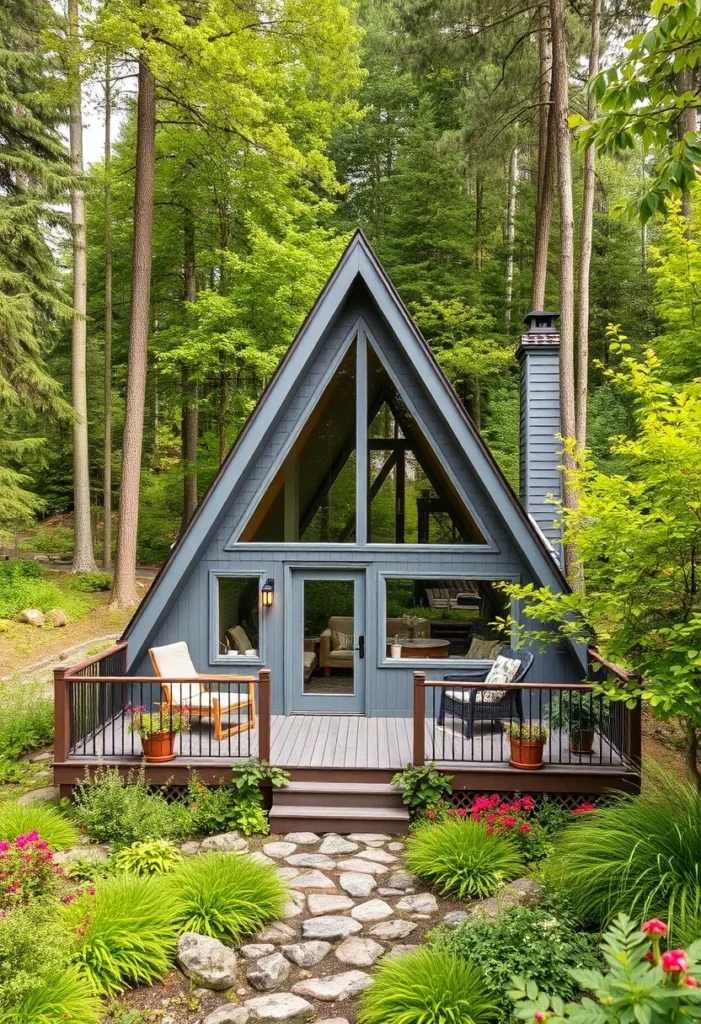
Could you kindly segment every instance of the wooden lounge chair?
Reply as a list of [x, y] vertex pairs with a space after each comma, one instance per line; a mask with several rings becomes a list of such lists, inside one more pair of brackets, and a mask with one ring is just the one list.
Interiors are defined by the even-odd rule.
[[[187, 643], [182, 641], [148, 650], [150, 659], [157, 677], [161, 678], [161, 687], [165, 702], [171, 707], [178, 710], [186, 708], [192, 718], [213, 718], [215, 739], [219, 742], [241, 731], [255, 728], [256, 716], [254, 682], [241, 682], [241, 677], [233, 675], [204, 675], [196, 671], [191, 659]], [[240, 683], [246, 691], [236, 693], [211, 689], [208, 687], [218, 683]], [[238, 720], [236, 725], [227, 729], [222, 727], [222, 719], [236, 714]]]

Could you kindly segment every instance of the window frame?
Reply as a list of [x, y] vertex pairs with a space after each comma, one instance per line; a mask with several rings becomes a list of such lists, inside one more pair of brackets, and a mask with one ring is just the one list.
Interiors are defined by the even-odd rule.
[[[264, 629], [266, 616], [262, 605], [261, 590], [266, 579], [274, 575], [271, 571], [262, 569], [246, 571], [240, 570], [213, 570], [209, 571], [209, 624], [210, 628], [209, 645], [209, 665], [220, 665], [263, 666], [265, 662], [266, 630]], [[222, 654], [219, 650], [219, 579], [258, 579], [258, 603], [259, 639], [257, 656]]]
[[[431, 666], [441, 675], [450, 670], [464, 668], [489, 670], [494, 660], [482, 659], [454, 658], [439, 659], [435, 658], [391, 658], [386, 655], [387, 641], [386, 630], [387, 606], [386, 579], [395, 579], [412, 581], [426, 579], [435, 580], [460, 578], [461, 570], [455, 570], [451, 573], [430, 571], [401, 572], [394, 570], [379, 570], [377, 574], [378, 587], [377, 602], [378, 611], [377, 624], [377, 668], [386, 669], [424, 669]], [[519, 574], [484, 572], [477, 573], [471, 571], [463, 574], [469, 581], [494, 583], [498, 582], [517, 583], [521, 580]], [[517, 618], [518, 602], [512, 598], [510, 605], [510, 613], [513, 618]], [[516, 638], [513, 630], [508, 642], [513, 646]]]

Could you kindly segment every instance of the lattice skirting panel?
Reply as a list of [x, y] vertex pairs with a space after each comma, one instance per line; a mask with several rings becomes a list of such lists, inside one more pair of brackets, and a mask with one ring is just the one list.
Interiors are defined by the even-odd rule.
[[[524, 792], [498, 790], [499, 794], [504, 800], [512, 800], [519, 796], [531, 795], [536, 804], [546, 799], [559, 805], [569, 810], [573, 810], [585, 803], [595, 803], [598, 807], [607, 802], [610, 798], [600, 793], [594, 794], [528, 794]], [[469, 809], [477, 796], [491, 796], [494, 791], [474, 790], [455, 790], [452, 795], [452, 802], [455, 807]]]

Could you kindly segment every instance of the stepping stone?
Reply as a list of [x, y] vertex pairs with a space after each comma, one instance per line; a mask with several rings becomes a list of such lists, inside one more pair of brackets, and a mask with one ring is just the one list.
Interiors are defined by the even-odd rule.
[[339, 913], [353, 908], [355, 905], [353, 900], [346, 896], [338, 895], [314, 894], [310, 894], [307, 900], [307, 906], [310, 914], [314, 917], [329, 914]]
[[356, 970], [317, 979], [312, 978], [298, 983], [293, 986], [293, 992], [323, 1001], [333, 1002], [343, 999], [347, 999], [360, 993], [372, 983], [372, 978], [364, 972]]
[[389, 887], [380, 887], [377, 891], [379, 895], [384, 896], [401, 896], [405, 894], [405, 890], [398, 889]]
[[248, 851], [249, 845], [247, 840], [240, 836], [236, 831], [206, 837], [202, 842], [201, 847], [201, 852], [212, 851], [235, 852], [243, 852]]
[[258, 943], [267, 943], [280, 944], [294, 939], [296, 934], [293, 928], [281, 922], [273, 922], [257, 935]]
[[298, 869], [290, 867], [278, 867], [277, 872], [280, 878], [286, 881], [290, 880], [297, 877], [301, 873]]
[[303, 907], [299, 905], [299, 903], [292, 899], [289, 899], [285, 905], [281, 913], [281, 917], [286, 920], [300, 916], [303, 911]]
[[281, 842], [272, 842], [267, 844], [263, 847], [263, 851], [266, 856], [276, 859], [283, 859], [293, 854], [297, 847], [296, 843], [279, 841]]
[[270, 1022], [307, 1020], [313, 1011], [313, 1006], [307, 1000], [291, 993], [270, 993], [246, 1001], [245, 1006], [250, 1012], [250, 1021], [255, 1022]]
[[229, 1004], [217, 1008], [204, 1019], [203, 1024], [247, 1024], [250, 1019], [250, 1013], [245, 1007]]
[[381, 864], [392, 864], [396, 863], [397, 859], [395, 856], [381, 849], [367, 849], [358, 853], [357, 857]]
[[339, 878], [339, 883], [341, 887], [352, 896], [359, 897], [366, 897], [372, 892], [377, 883], [375, 878], [370, 874], [359, 872], [343, 872]]
[[255, 851], [255, 852], [248, 854], [249, 859], [255, 862], [266, 866], [277, 867], [274, 861], [259, 851]]
[[336, 888], [335, 882], [330, 879], [318, 870], [312, 870], [295, 876], [294, 883], [296, 888], [332, 889]]
[[254, 961], [247, 969], [247, 979], [251, 986], [260, 991], [267, 991], [276, 988], [286, 980], [291, 970], [289, 962], [279, 951]]
[[338, 867], [340, 871], [365, 872], [370, 874], [379, 875], [386, 874], [390, 869], [388, 866], [357, 857], [353, 857], [339, 862]]
[[443, 921], [447, 927], [455, 928], [469, 917], [468, 913], [462, 910], [458, 910], [444, 914]]
[[407, 953], [412, 952], [420, 948], [418, 945], [406, 944], [397, 944], [385, 954], [385, 959], [392, 959], [406, 954]]
[[388, 885], [394, 888], [401, 889], [405, 891], [409, 889], [414, 889], [420, 884], [420, 880], [415, 876], [406, 871], [401, 870], [392, 874], [388, 880]]
[[362, 930], [362, 924], [348, 917], [337, 915], [328, 915], [305, 920], [302, 925], [302, 938], [307, 939], [319, 939], [332, 942], [343, 939]]
[[401, 842], [390, 842], [387, 849], [393, 853], [401, 853], [405, 852], [405, 845]]
[[281, 951], [286, 958], [298, 966], [306, 968], [314, 966], [320, 963], [332, 948], [330, 943], [318, 940], [310, 940], [282, 946]]
[[383, 946], [371, 939], [352, 936], [345, 940], [335, 951], [336, 958], [343, 963], [358, 967], [371, 967], [385, 951]]
[[368, 923], [383, 920], [393, 915], [394, 911], [385, 901], [378, 899], [374, 899], [357, 906], [350, 912], [352, 918], [363, 923]]
[[382, 844], [391, 840], [391, 836], [383, 834], [367, 833], [355, 833], [348, 836], [348, 840], [355, 842], [369, 845]]
[[269, 943], [252, 943], [241, 946], [239, 951], [244, 958], [248, 960], [255, 960], [273, 953], [275, 948], [273, 944]]
[[327, 1018], [322, 1021], [317, 1022], [317, 1024], [349, 1024], [349, 1021], [345, 1018], [340, 1018], [336, 1017], [336, 1018], [329, 1019]]
[[45, 761], [52, 761], [54, 756], [52, 752], [43, 752], [41, 753], [35, 754], [28, 759], [33, 763]]
[[389, 941], [401, 940], [407, 938], [418, 926], [417, 924], [409, 921], [401, 920], [395, 920], [391, 921], [385, 921], [375, 925], [369, 929], [369, 934], [374, 937], [382, 940]]
[[410, 914], [429, 915], [436, 913], [438, 910], [438, 904], [435, 896], [430, 893], [420, 893], [422, 894], [404, 896], [396, 905], [396, 909]]
[[37, 802], [51, 801], [59, 797], [59, 788], [55, 786], [48, 786], [31, 791], [18, 798], [17, 803], [21, 805], [26, 805]]
[[284, 842], [293, 843], [297, 845], [313, 845], [318, 844], [321, 840], [320, 836], [311, 832], [292, 832], [284, 836]]
[[351, 842], [343, 837], [338, 835], [329, 835], [324, 838], [319, 850], [319, 854], [330, 855], [343, 855], [353, 853], [359, 849], [358, 844]]
[[332, 858], [319, 853], [304, 853], [300, 854], [295, 854], [286, 858], [286, 863], [292, 866], [298, 867], [315, 868], [330, 870], [336, 866], [335, 862]]

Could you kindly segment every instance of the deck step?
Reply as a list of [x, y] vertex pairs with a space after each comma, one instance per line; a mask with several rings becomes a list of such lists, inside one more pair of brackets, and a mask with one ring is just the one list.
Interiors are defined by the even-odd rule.
[[403, 807], [400, 790], [387, 784], [336, 783], [328, 782], [301, 782], [293, 781], [288, 786], [275, 788], [273, 792], [273, 806], [287, 808], [313, 806], [328, 808], [352, 808], [399, 809]]
[[332, 832], [340, 834], [347, 834], [355, 832], [395, 834], [408, 832], [409, 819], [407, 810], [403, 807], [393, 808], [366, 806], [329, 806], [313, 804], [303, 805], [280, 806], [274, 803], [270, 813], [271, 831], [277, 834], [283, 834], [294, 831]]

